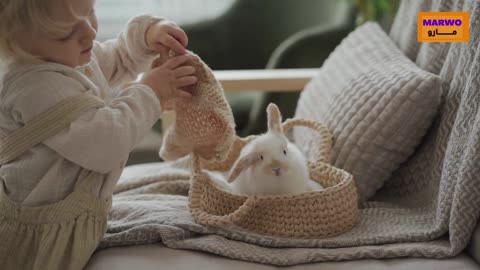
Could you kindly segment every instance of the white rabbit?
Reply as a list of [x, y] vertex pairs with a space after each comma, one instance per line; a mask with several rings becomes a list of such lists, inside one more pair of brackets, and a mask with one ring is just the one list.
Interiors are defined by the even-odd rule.
[[321, 185], [314, 181], [310, 180], [308, 167], [306, 159], [300, 150], [292, 143], [287, 138], [284, 134], [281, 124], [282, 120], [280, 112], [276, 104], [270, 103], [267, 108], [268, 120], [268, 131], [264, 134], [260, 135], [255, 139], [243, 147], [239, 157], [236, 161], [231, 170], [228, 179], [233, 193], [250, 195], [285, 194], [299, 193], [309, 191], [317, 191], [323, 189]]

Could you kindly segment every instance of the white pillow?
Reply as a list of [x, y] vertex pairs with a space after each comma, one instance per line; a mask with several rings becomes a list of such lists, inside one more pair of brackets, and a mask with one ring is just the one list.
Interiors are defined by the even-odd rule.
[[[401, 164], [412, 154], [431, 123], [441, 100], [441, 81], [439, 76], [420, 69], [400, 51], [378, 24], [369, 22], [360, 26], [346, 37], [330, 55], [316, 76], [307, 84], [298, 101], [296, 117], [318, 121], [326, 124], [332, 132], [334, 139], [334, 145], [332, 153], [332, 164], [353, 174], [359, 195], [359, 201], [363, 202], [372, 196]], [[311, 158], [316, 155], [315, 147], [318, 143], [318, 138], [312, 133], [297, 129], [293, 131], [294, 141]]]

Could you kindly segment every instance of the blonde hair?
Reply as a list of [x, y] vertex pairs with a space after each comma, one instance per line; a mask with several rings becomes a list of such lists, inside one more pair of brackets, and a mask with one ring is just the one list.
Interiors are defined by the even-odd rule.
[[[2, 18], [2, 22], [0, 25], [0, 64], [7, 64], [15, 60], [35, 60], [36, 56], [32, 55], [20, 47], [18, 43], [18, 36], [22, 33], [31, 33], [34, 31], [39, 31], [43, 34], [51, 36], [58, 36], [68, 33], [75, 22], [80, 16], [76, 15], [71, 3], [79, 0], [0, 0], [0, 18]], [[53, 16], [52, 11], [53, 7], [65, 7], [66, 13], [69, 19], [63, 20], [59, 20]]]

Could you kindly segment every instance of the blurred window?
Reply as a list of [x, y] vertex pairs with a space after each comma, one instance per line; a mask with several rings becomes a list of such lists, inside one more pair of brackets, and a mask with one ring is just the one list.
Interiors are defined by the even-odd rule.
[[204, 21], [213, 19], [225, 13], [237, 0], [97, 0], [96, 5], [96, 11], [99, 22], [99, 31], [97, 36], [97, 40], [102, 41], [116, 37], [119, 32], [124, 29], [125, 25], [129, 19], [137, 15], [147, 13], [174, 21], [179, 25], [193, 24]]

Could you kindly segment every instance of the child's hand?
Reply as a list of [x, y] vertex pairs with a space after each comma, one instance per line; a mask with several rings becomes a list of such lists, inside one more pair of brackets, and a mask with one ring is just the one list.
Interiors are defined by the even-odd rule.
[[151, 87], [157, 95], [160, 101], [163, 110], [168, 110], [173, 109], [173, 102], [175, 98], [190, 98], [191, 94], [181, 89], [180, 88], [194, 84], [197, 82], [197, 77], [193, 76], [195, 69], [193, 66], [182, 65], [189, 60], [191, 56], [187, 55], [181, 55], [170, 58], [163, 64], [159, 66], [153, 66], [150, 71], [145, 72], [141, 82]]
[[188, 38], [185, 32], [173, 22], [167, 20], [163, 20], [149, 26], [146, 32], [145, 40], [148, 47], [151, 50], [159, 52], [161, 54], [167, 55], [170, 49], [181, 55], [186, 54], [185, 48], [188, 43]]

